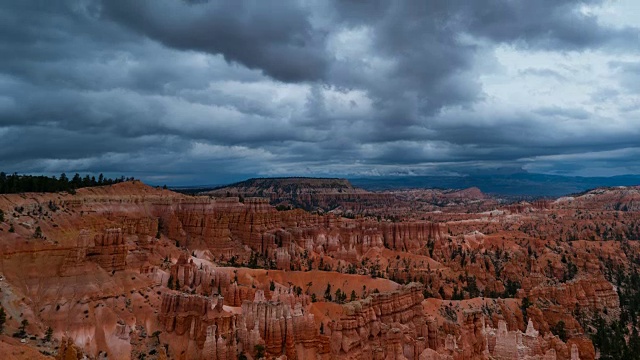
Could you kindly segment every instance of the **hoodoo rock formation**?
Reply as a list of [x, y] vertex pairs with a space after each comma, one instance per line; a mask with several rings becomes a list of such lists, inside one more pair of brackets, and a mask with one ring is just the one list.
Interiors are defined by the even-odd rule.
[[415, 190], [371, 194], [338, 180], [306, 181], [252, 182], [233, 190], [223, 189], [204, 196], [188, 196], [131, 181], [109, 186], [80, 189], [75, 193], [0, 195], [0, 305], [5, 314], [4, 332], [16, 338], [0, 337], [0, 347], [13, 355], [39, 353], [60, 359], [228, 359], [527, 359], [590, 360], [612, 351], [605, 329], [614, 329], [630, 348], [638, 339], [633, 320], [638, 312], [634, 300], [640, 292], [639, 189], [635, 187], [596, 190], [565, 198], [508, 204], [471, 189], [463, 191]]
[[413, 358], [428, 346], [429, 333], [427, 322], [423, 313], [421, 304], [423, 300], [422, 286], [415, 284], [411, 284], [406, 287], [393, 292], [373, 294], [369, 297], [363, 300], [352, 302], [344, 306], [344, 312], [340, 319], [329, 323], [331, 347], [332, 354], [336, 355], [357, 353], [364, 354], [369, 357], [384, 355], [384, 358], [401, 358], [405, 356]]

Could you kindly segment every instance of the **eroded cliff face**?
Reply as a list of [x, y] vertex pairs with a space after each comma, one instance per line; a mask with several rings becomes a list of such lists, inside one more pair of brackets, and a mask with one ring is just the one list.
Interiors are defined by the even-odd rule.
[[172, 354], [188, 353], [194, 358], [219, 359], [234, 359], [242, 355], [255, 356], [261, 346], [265, 355], [276, 357], [284, 355], [291, 359], [319, 358], [323, 354], [327, 354], [326, 347], [318, 336], [318, 328], [314, 320], [314, 315], [309, 312], [310, 301], [290, 292], [286, 294], [274, 293], [271, 300], [266, 299], [264, 293], [260, 289], [253, 300], [245, 300], [239, 308], [226, 307], [221, 296], [190, 295], [177, 293], [164, 294], [159, 318], [168, 336], [173, 338]]
[[549, 307], [556, 306], [574, 312], [577, 308], [595, 313], [602, 312], [610, 310], [615, 311], [620, 308], [619, 298], [614, 286], [605, 279], [603, 275], [586, 278], [580, 278], [560, 284], [550, 285], [539, 285], [525, 292], [531, 302], [543, 302], [549, 304]]
[[[600, 315], [614, 320], [620, 313], [620, 299], [609, 275], [629, 271], [639, 244], [623, 240], [633, 236], [637, 221], [633, 191], [621, 198], [605, 192], [583, 199], [513, 205], [480, 212], [413, 212], [412, 220], [389, 221], [375, 217], [346, 218], [336, 214], [314, 214], [300, 210], [277, 211], [267, 199], [190, 197], [130, 182], [101, 188], [81, 189], [75, 194], [37, 194], [0, 196], [0, 206], [6, 218], [0, 225], [0, 267], [2, 275], [0, 302], [8, 314], [7, 331], [17, 331], [23, 318], [30, 322], [25, 331], [42, 339], [48, 326], [53, 330], [53, 341], [48, 345], [40, 339], [29, 344], [63, 357], [82, 352], [91, 358], [201, 359], [255, 358], [326, 359], [336, 358], [357, 359], [595, 359], [595, 350], [587, 334], [589, 321]], [[491, 204], [483, 195], [472, 191], [431, 195], [424, 191], [402, 193], [404, 202], [431, 197], [454, 204], [453, 208], [468, 206], [465, 197]], [[627, 211], [613, 210], [606, 205], [613, 199], [627, 205]], [[582, 206], [597, 206], [597, 214]], [[566, 241], [568, 235], [584, 237]]]
[[179, 239], [182, 245], [207, 248], [223, 257], [237, 255], [239, 245], [247, 245], [255, 252], [273, 256], [278, 248], [295, 253], [300, 249], [331, 255], [340, 251], [355, 251], [362, 255], [372, 248], [380, 248], [384, 246], [399, 250], [415, 249], [424, 246], [429, 239], [441, 239], [444, 229], [438, 225], [426, 221], [394, 223], [363, 219], [353, 220], [331, 215], [314, 215], [301, 210], [285, 211], [276, 211], [265, 199], [255, 198], [247, 198], [241, 203], [234, 197], [191, 203], [183, 202], [168, 210], [163, 211], [163, 224], [167, 223], [166, 230], [169, 237]]
[[261, 179], [251, 179], [207, 192], [201, 194], [218, 198], [239, 197], [245, 198], [258, 197], [268, 199], [270, 204], [283, 208], [301, 208], [308, 211], [319, 212], [327, 212], [352, 216], [359, 216], [364, 215], [406, 220], [413, 218], [417, 211], [422, 212], [440, 210], [459, 212], [465, 212], [469, 210], [479, 211], [483, 209], [490, 209], [497, 204], [496, 200], [482, 193], [479, 189], [474, 187], [460, 190], [414, 189], [378, 192], [373, 192], [352, 186], [347, 179], [276, 178], [263, 178]]
[[256, 346], [264, 345], [267, 355], [278, 356], [285, 355], [290, 359], [298, 359], [317, 358], [326, 353], [326, 348], [322, 340], [318, 336], [318, 329], [313, 315], [309, 311], [309, 301], [292, 296], [288, 301], [279, 299], [279, 294], [274, 295], [271, 301], [265, 300], [263, 293], [258, 292], [254, 301], [244, 301], [242, 305], [242, 322], [240, 329], [242, 348], [254, 355]]
[[424, 302], [422, 294], [422, 285], [413, 283], [398, 290], [381, 294], [374, 294], [366, 299], [344, 305], [341, 317], [329, 323], [330, 348], [332, 355], [339, 358], [400, 359], [579, 359], [580, 351], [577, 344], [583, 345], [584, 358], [594, 359], [593, 347], [588, 346], [588, 340], [578, 338], [571, 343], [566, 343], [549, 332], [543, 336], [535, 328], [530, 319], [525, 332], [521, 332], [518, 327], [509, 330], [506, 320], [494, 318], [497, 327], [492, 327], [492, 317], [486, 314], [487, 304], [480, 307], [472, 303], [461, 304], [441, 303], [439, 311], [446, 315], [442, 317], [429, 315], [424, 311], [423, 306], [432, 307]]
[[569, 345], [562, 342], [561, 340], [549, 333], [543, 336], [534, 328], [533, 324], [530, 320], [524, 333], [519, 330], [510, 331], [504, 321], [499, 321], [497, 329], [486, 326], [483, 332], [486, 343], [484, 354], [489, 354], [492, 358], [501, 360], [512, 359], [538, 359], [551, 360], [559, 358], [565, 358], [573, 360], [579, 360], [580, 358], [578, 349], [576, 344]]
[[338, 356], [346, 355], [350, 357], [359, 356], [367, 358], [391, 358], [395, 359], [404, 357], [415, 358], [416, 354], [420, 354], [429, 344], [429, 331], [427, 322], [423, 313], [421, 304], [423, 300], [422, 287], [417, 284], [412, 284], [394, 292], [372, 294], [368, 298], [345, 305], [340, 319], [329, 323], [329, 334], [332, 354]]
[[274, 206], [301, 208], [310, 211], [325, 211], [359, 213], [365, 212], [373, 207], [383, 204], [391, 205], [395, 198], [392, 194], [374, 193], [353, 187], [346, 179], [277, 178], [268, 178], [266, 179], [253, 179], [204, 193], [216, 197], [228, 197], [233, 196], [246, 198], [259, 197], [266, 199]]
[[238, 316], [224, 309], [222, 297], [211, 298], [206, 296], [169, 293], [163, 295], [161, 308], [158, 320], [164, 325], [164, 329], [169, 336], [175, 335], [176, 340], [172, 349], [172, 353], [185, 353], [194, 358], [204, 358], [208, 355], [215, 354], [214, 359], [236, 358], [237, 354], [237, 326]]

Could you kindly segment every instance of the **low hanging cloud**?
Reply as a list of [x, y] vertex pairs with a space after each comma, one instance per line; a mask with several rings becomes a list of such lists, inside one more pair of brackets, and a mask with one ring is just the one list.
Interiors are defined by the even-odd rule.
[[510, 167], [551, 173], [598, 174], [638, 173], [635, 163], [640, 137], [638, 91], [640, 22], [611, 25], [612, 16], [625, 13], [624, 3], [612, 4], [603, 0], [479, 1], [316, 1], [183, 1], [67, 0], [52, 2], [24, 1], [2, 3], [0, 14], [0, 170], [14, 172], [107, 172], [174, 184], [219, 183], [255, 175], [315, 175], [436, 174]]

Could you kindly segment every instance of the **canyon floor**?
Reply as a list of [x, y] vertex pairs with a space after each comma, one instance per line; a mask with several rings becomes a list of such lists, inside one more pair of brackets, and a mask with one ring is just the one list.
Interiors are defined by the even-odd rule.
[[632, 359], [640, 356], [637, 316], [640, 311], [640, 187], [601, 188], [569, 196], [517, 203], [486, 195], [477, 189], [453, 190], [412, 189], [376, 192], [357, 189], [343, 179], [259, 179], [197, 194], [183, 194], [133, 181], [81, 189], [71, 193], [31, 193], [0, 195], [0, 303], [7, 317], [0, 339], [0, 359], [383, 359]]

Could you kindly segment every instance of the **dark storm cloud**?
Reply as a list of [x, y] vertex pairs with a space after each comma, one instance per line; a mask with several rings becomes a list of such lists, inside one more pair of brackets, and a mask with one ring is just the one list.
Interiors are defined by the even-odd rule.
[[464, 26], [469, 32], [487, 37], [493, 40], [503, 42], [514, 42], [523, 46], [565, 50], [578, 49], [610, 43], [616, 45], [622, 44], [627, 45], [637, 39], [638, 35], [637, 29], [628, 28], [616, 29], [602, 27], [595, 16], [586, 14], [580, 11], [580, 6], [602, 4], [601, 0], [576, 1], [572, 0], [507, 1], [490, 0], [468, 2], [467, 13], [463, 18]]
[[591, 46], [618, 43], [622, 38], [631, 42], [638, 39], [638, 29], [623, 29], [615, 30], [599, 26], [595, 17], [581, 14], [578, 7], [584, 4], [596, 4], [601, 1], [582, 2], [573, 0], [513, 1], [481, 0], [477, 1], [366, 1], [336, 0], [331, 11], [336, 23], [351, 26], [370, 26], [373, 30], [373, 39], [377, 55], [385, 56], [395, 62], [394, 69], [384, 76], [385, 81], [372, 81], [370, 77], [359, 81], [353, 74], [359, 72], [358, 63], [347, 64], [347, 70], [340, 69], [336, 82], [347, 81], [346, 85], [364, 86], [376, 100], [376, 119], [381, 125], [374, 129], [381, 136], [415, 125], [428, 123], [428, 116], [435, 114], [443, 107], [470, 104], [482, 98], [483, 94], [477, 75], [482, 69], [475, 68], [479, 58], [486, 56], [485, 49], [473, 43], [465, 42], [461, 35], [470, 34], [499, 43], [507, 43], [529, 48], [569, 50], [574, 49], [585, 49]]
[[[482, 75], [501, 71], [494, 56], [497, 46], [548, 52], [591, 51], [637, 52], [638, 28], [606, 27], [581, 6], [598, 5], [603, 1], [546, 0], [536, 1], [475, 0], [390, 1], [183, 1], [67, 0], [2, 2], [0, 10], [0, 170], [29, 172], [52, 171], [132, 172], [149, 179], [207, 183], [212, 175], [227, 174], [226, 180], [242, 174], [314, 172], [321, 174], [377, 171], [378, 167], [401, 173], [413, 173], [412, 166], [477, 167], [504, 165], [518, 167], [522, 159], [552, 159], [556, 156], [638, 147], [639, 127], [575, 105], [535, 105], [526, 110], [478, 105], [492, 100], [483, 87]], [[610, 85], [605, 89], [593, 90], [591, 100], [633, 115], [639, 106]], [[608, 64], [626, 91], [638, 93], [638, 64], [630, 59]], [[571, 74], [537, 65], [519, 71], [517, 76], [552, 80], [560, 84], [575, 81]], [[630, 157], [626, 152], [616, 156], [622, 166]], [[575, 158], [577, 162], [595, 161], [591, 157]]]
[[[33, 159], [67, 159], [74, 160], [99, 156], [116, 148], [123, 153], [128, 153], [152, 147], [159, 148], [163, 147], [175, 151], [179, 151], [181, 147], [184, 148], [186, 144], [176, 144], [166, 137], [154, 136], [146, 136], [135, 138], [114, 137], [113, 134], [103, 133], [83, 133], [40, 126], [31, 127], [13, 127], [8, 129], [5, 135], [3, 145], [0, 151], [0, 157], [14, 163], [18, 163]], [[31, 138], [38, 138], [39, 142], [27, 142], [23, 140]]]
[[317, 80], [322, 78], [328, 61], [327, 56], [323, 51], [323, 33], [314, 32], [308, 20], [309, 16], [295, 1], [254, 1], [250, 2], [232, 1], [205, 1], [185, 2], [169, 0], [149, 1], [108, 0], [103, 2], [103, 16], [121, 23], [142, 34], [158, 40], [166, 45], [177, 49], [200, 51], [223, 55], [229, 61], [238, 62], [248, 67], [262, 70], [267, 74], [283, 81]]
[[[458, 33], [452, 26], [454, 11], [448, 6], [416, 1], [396, 2], [374, 2], [337, 1], [333, 14], [337, 22], [352, 26], [370, 26], [373, 30], [373, 46], [378, 55], [387, 58], [395, 64], [388, 74], [383, 74], [385, 81], [369, 77], [362, 80], [350, 79], [357, 86], [365, 86], [375, 99], [380, 121], [385, 125], [380, 131], [387, 131], [391, 128], [406, 127], [420, 122], [424, 116], [434, 113], [443, 106], [469, 103], [477, 99], [480, 94], [480, 87], [471, 69], [480, 50], [474, 46], [462, 43], [457, 37]], [[340, 78], [349, 78], [348, 71], [358, 71], [357, 64], [347, 64], [347, 70], [340, 72]]]

